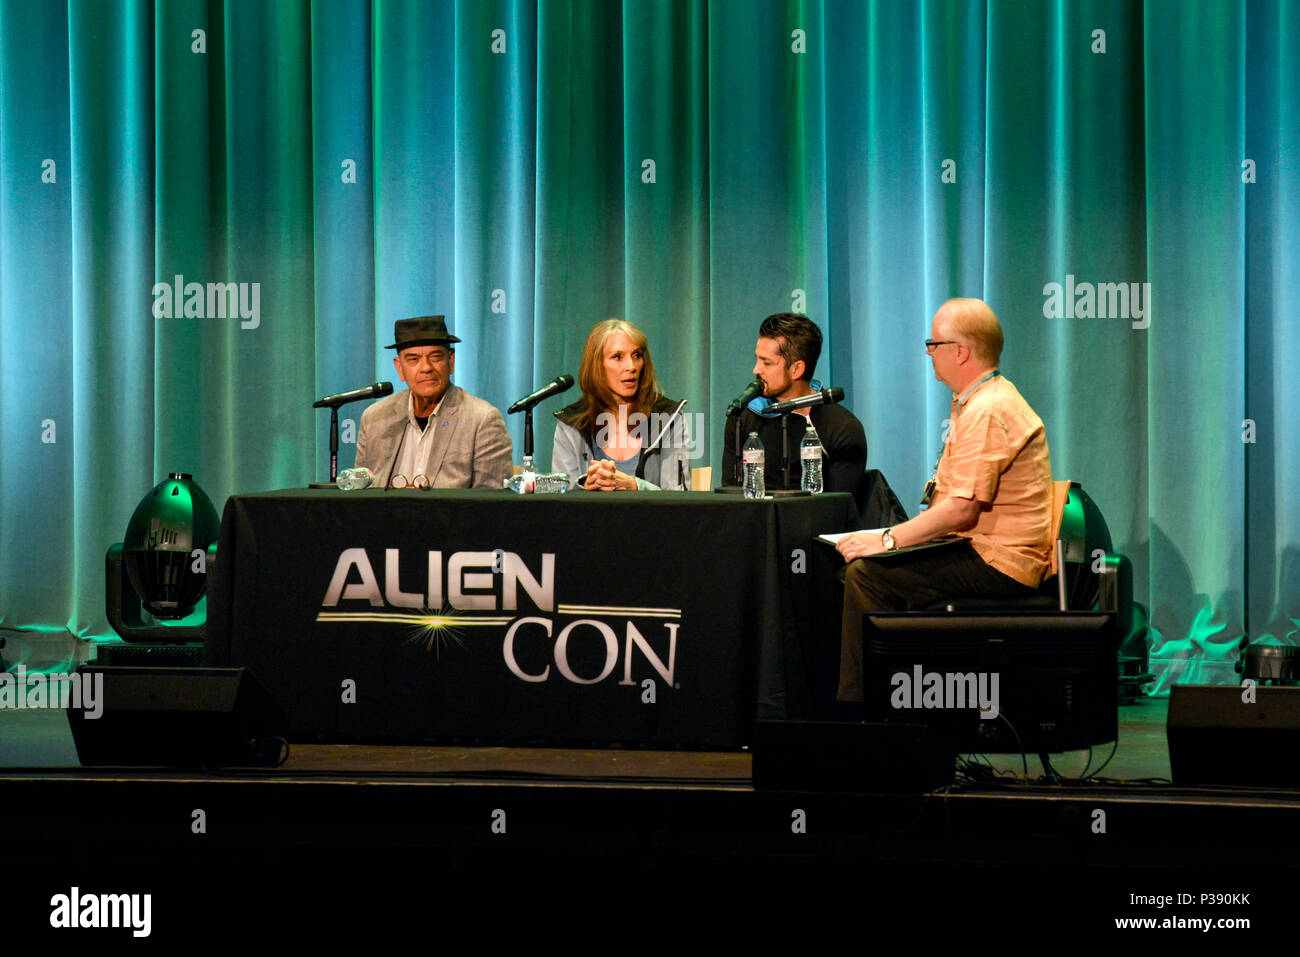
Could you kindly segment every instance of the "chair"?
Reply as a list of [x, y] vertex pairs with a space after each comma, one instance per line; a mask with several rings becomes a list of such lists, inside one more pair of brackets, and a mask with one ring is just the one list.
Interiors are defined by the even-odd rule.
[[930, 612], [1072, 610], [1100, 610], [1117, 612], [1120, 635], [1126, 635], [1132, 623], [1132, 568], [1128, 558], [1114, 553], [1109, 531], [1098, 507], [1077, 482], [1055, 481], [1053, 485], [1053, 504], [1051, 538], [1055, 544], [1049, 557], [1048, 571], [1036, 595], [1019, 598], [952, 597], [933, 602], [924, 610]]
[[877, 469], [867, 469], [863, 474], [853, 494], [858, 511], [862, 528], [885, 528], [907, 521], [907, 514], [881, 471]]
[[[1011, 617], [1000, 622], [1004, 630], [1017, 628], [1017, 618], [1025, 623], [1042, 616], [1014, 614], [1039, 611], [1062, 613], [1095, 611], [1115, 612], [1117, 648], [1133, 627], [1132, 566], [1126, 556], [1114, 554], [1109, 531], [1098, 507], [1077, 482], [1057, 481], [1053, 483], [1052, 543], [1048, 572], [1037, 594], [1020, 599], [991, 599], [956, 597], [935, 602], [917, 615], [941, 618], [965, 612], [1011, 612]], [[990, 661], [999, 660], [998, 666], [989, 668], [1001, 673], [1012, 668], [1004, 642], [989, 642]], [[1048, 777], [1058, 777], [1048, 754], [1040, 750], [1039, 758]], [[1072, 639], [1067, 628], [1060, 637], [1067, 643]], [[1116, 669], [1117, 687], [1124, 683]]]

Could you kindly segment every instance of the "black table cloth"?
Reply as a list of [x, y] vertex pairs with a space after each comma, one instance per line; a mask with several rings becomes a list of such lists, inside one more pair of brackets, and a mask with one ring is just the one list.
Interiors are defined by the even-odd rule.
[[811, 541], [817, 533], [852, 528], [857, 513], [848, 494], [756, 501], [713, 493], [585, 493], [521, 496], [505, 491], [381, 491], [289, 490], [231, 497], [226, 504], [210, 588], [205, 664], [248, 666], [288, 713], [294, 738], [318, 740], [484, 740], [737, 748], [749, 740], [755, 718], [814, 717], [815, 673], [824, 673], [839, 636], [823, 634], [838, 621], [838, 609], [827, 609], [834, 589]]

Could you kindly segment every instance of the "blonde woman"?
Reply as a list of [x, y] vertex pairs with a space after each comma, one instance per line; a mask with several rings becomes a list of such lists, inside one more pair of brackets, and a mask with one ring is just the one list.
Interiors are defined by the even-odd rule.
[[580, 399], [555, 414], [557, 421], [553, 450], [552, 471], [566, 473], [571, 486], [593, 491], [679, 490], [689, 488], [690, 436], [682, 410], [687, 402], [667, 399], [660, 391], [645, 334], [627, 320], [611, 319], [596, 324], [585, 343], [579, 371]]

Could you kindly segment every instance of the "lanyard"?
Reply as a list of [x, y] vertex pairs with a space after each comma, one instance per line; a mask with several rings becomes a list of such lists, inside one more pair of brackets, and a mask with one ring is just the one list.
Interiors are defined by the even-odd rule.
[[[995, 377], [1000, 375], [1000, 370], [994, 369], [983, 376], [974, 383], [956, 400], [958, 410], [960, 410], [973, 392], [981, 385], [985, 382]], [[937, 473], [938, 467], [943, 454], [943, 446], [947, 445], [946, 440], [941, 447], [941, 451], [932, 470], [932, 479]]]
[[985, 382], [999, 375], [1001, 370], [995, 369], [986, 374], [970, 386], [957, 401], [959, 410], [968, 399], [971, 393]]

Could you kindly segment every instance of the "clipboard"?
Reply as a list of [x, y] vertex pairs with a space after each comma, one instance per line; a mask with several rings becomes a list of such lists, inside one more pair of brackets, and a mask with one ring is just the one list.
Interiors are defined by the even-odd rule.
[[[950, 533], [935, 539], [910, 546], [901, 547], [862, 557], [874, 560], [889, 560], [894, 557], [914, 553], [918, 551], [954, 548], [970, 541], [968, 537], [955, 533]], [[842, 532], [838, 533], [829, 533], [817, 536], [815, 540], [833, 547], [837, 544], [840, 539], [856, 532]], [[884, 528], [857, 530], [879, 533], [884, 531]]]

